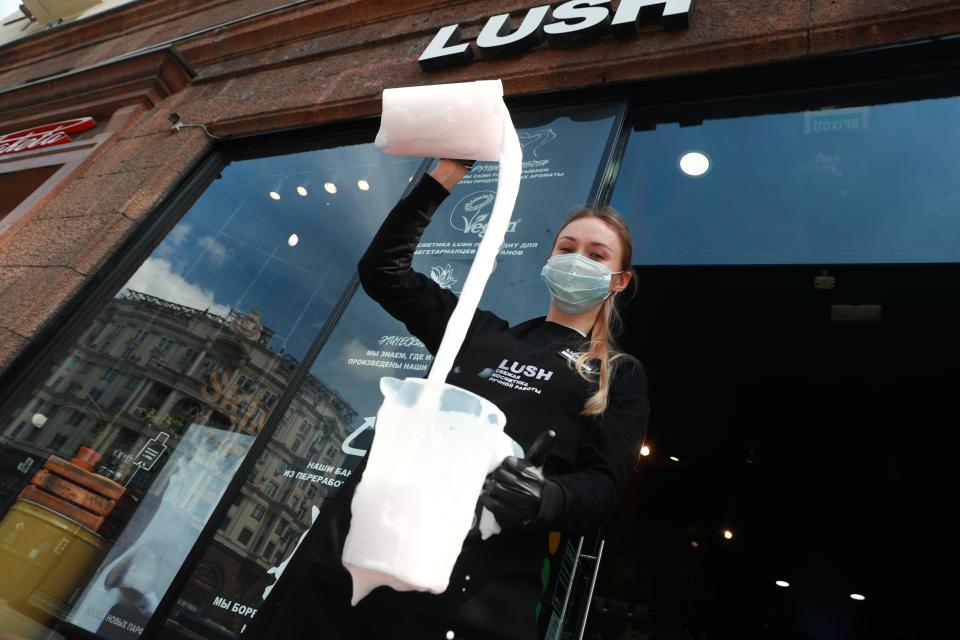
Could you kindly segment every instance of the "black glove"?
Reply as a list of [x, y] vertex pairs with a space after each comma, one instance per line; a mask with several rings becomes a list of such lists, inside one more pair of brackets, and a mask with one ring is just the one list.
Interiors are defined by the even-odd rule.
[[525, 460], [510, 456], [488, 475], [479, 499], [480, 503], [492, 512], [503, 531], [515, 530], [548, 531], [552, 521], [562, 510], [563, 497], [562, 490], [558, 484], [546, 478], [538, 467], [542, 464], [556, 436], [555, 432], [551, 430], [541, 434], [530, 448], [529, 455]]

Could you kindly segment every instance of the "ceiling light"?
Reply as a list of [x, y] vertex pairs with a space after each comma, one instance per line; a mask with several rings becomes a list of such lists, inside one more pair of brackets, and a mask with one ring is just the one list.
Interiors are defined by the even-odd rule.
[[368, 191], [370, 189], [370, 185], [369, 184], [366, 180], [361, 179], [357, 181], [357, 186], [360, 190], [364, 191]]
[[691, 547], [695, 548], [695, 549], [700, 547], [699, 542], [695, 540], [691, 540], [690, 543]]
[[679, 160], [679, 168], [685, 174], [692, 177], [701, 177], [709, 171], [711, 163], [709, 158], [705, 153], [698, 151], [689, 151], [681, 156]]
[[850, 593], [850, 598], [858, 601], [862, 601], [865, 600], [865, 596], [862, 595], [857, 593], [852, 593], [851, 595]]
[[777, 586], [786, 588], [790, 586], [788, 581], [783, 580], [777, 580], [775, 583]]
[[675, 456], [669, 456], [670, 461], [679, 462], [679, 458]]
[[733, 533], [730, 529], [725, 529], [723, 532], [723, 537], [728, 540], [732, 539], [733, 537]]
[[42, 428], [47, 421], [47, 416], [39, 413], [35, 413], [31, 419], [31, 423], [37, 428]]
[[280, 194], [276, 191], [270, 191], [269, 193], [269, 197], [274, 200], [280, 200], [281, 198]]
[[643, 445], [640, 450], [640, 455], [645, 457], [650, 455], [650, 450], [649, 446], [645, 445]]
[[326, 191], [331, 194], [335, 194], [337, 192], [337, 188], [335, 184], [331, 182], [326, 182], [323, 186], [325, 190]]
[[305, 197], [308, 195], [308, 191], [305, 186], [300, 185], [296, 187], [296, 190], [299, 196]]
[[299, 241], [299, 239], [298, 235], [294, 233], [290, 235], [287, 242], [290, 247], [293, 247], [297, 245]]

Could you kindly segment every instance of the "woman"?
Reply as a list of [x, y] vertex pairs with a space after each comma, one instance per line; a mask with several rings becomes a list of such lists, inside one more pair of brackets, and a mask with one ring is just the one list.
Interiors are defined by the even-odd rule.
[[[507, 415], [506, 432], [529, 452], [543, 432], [554, 432], [542, 473], [527, 461], [509, 457], [487, 478], [480, 501], [495, 514], [503, 532], [483, 542], [475, 529], [468, 535], [446, 591], [438, 595], [378, 588], [351, 610], [349, 578], [328, 546], [342, 550], [343, 514], [352, 491], [342, 490], [327, 508], [342, 513], [311, 532], [304, 544], [307, 558], [287, 587], [267, 637], [288, 638], [307, 633], [301, 619], [313, 610], [312, 638], [376, 638], [490, 640], [535, 640], [537, 632], [536, 607], [541, 591], [541, 568], [549, 531], [584, 532], [596, 528], [615, 510], [645, 434], [649, 411], [643, 367], [636, 360], [615, 350], [612, 338], [616, 297], [632, 283], [630, 234], [617, 213], [584, 209], [574, 214], [559, 232], [543, 274], [551, 299], [547, 316], [512, 326], [494, 314], [478, 309], [448, 382], [489, 399]], [[358, 265], [363, 289], [435, 354], [458, 298], [411, 268], [414, 251], [433, 213], [470, 167], [461, 161], [443, 160], [389, 214]]]

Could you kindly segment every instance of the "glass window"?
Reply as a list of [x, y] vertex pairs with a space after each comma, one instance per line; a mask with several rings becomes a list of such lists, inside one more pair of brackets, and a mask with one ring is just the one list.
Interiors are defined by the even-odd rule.
[[[41, 627], [66, 622], [96, 634], [107, 619], [131, 628], [144, 626], [197, 538], [289, 380], [354, 277], [356, 261], [380, 221], [356, 211], [381, 211], [402, 192], [421, 160], [387, 157], [372, 145], [372, 133], [357, 142], [231, 162], [168, 231], [134, 273], [113, 294], [43, 376], [44, 382], [59, 374], [67, 391], [57, 397], [66, 411], [44, 413], [53, 392], [44, 384], [36, 387], [21, 410], [0, 406], [0, 427], [5, 433], [19, 423], [35, 424], [2, 441], [0, 478], [16, 477], [15, 485], [0, 484], [0, 540], [11, 531], [36, 532], [42, 518], [51, 518], [83, 538], [86, 552], [70, 559], [55, 593], [43, 591], [35, 565], [57, 574], [64, 557], [50, 545], [36, 547], [44, 556], [27, 558], [32, 546], [41, 544], [32, 532], [17, 538], [23, 549], [13, 573], [38, 577], [0, 584], [0, 600], [25, 603], [18, 612]], [[78, 489], [29, 484], [38, 467], [62, 464], [52, 459], [21, 472], [16, 468], [39, 448], [45, 459], [52, 453], [69, 460]], [[56, 492], [81, 490], [99, 492], [94, 511], [69, 508]], [[109, 403], [112, 387], [84, 394], [84, 375], [112, 383], [125, 380], [127, 399]], [[87, 338], [116, 335], [123, 358], [103, 350], [91, 360]], [[242, 527], [229, 548], [245, 556], [254, 530]], [[238, 575], [218, 560], [208, 563], [224, 575]], [[259, 494], [260, 482], [254, 472], [249, 488]], [[334, 194], [322, 188], [327, 181], [340, 185]], [[179, 349], [192, 353], [187, 362], [176, 354]], [[40, 612], [32, 600], [51, 603]], [[40, 432], [66, 437], [36, 437]], [[266, 507], [253, 512], [262, 518]]]
[[[261, 455], [265, 468], [278, 470], [269, 478], [282, 484], [275, 503], [279, 511], [295, 510], [295, 517], [279, 521], [276, 531], [280, 537], [273, 557], [265, 549], [259, 558], [229, 552], [234, 542], [218, 534], [204, 552], [204, 562], [228, 556], [236, 558], [237, 568], [226, 572], [221, 590], [208, 596], [230, 598], [257, 609], [265, 589], [273, 583], [280, 564], [290, 557], [312, 519], [313, 510], [335, 493], [363, 455], [374, 416], [382, 398], [377, 382], [383, 375], [423, 376], [431, 360], [424, 347], [407, 334], [405, 328], [358, 290], [285, 412], [287, 420], [277, 429]], [[516, 322], [546, 313], [547, 295], [539, 277], [540, 265], [547, 257], [558, 225], [572, 208], [586, 202], [598, 174], [618, 105], [606, 104], [557, 108], [513, 115], [525, 152], [523, 181], [511, 229], [482, 305]], [[423, 273], [434, 273], [455, 291], [459, 291], [488, 215], [496, 187], [497, 163], [478, 163], [434, 215], [413, 265]], [[353, 260], [344, 267], [354, 273], [356, 262], [402, 191], [401, 187], [370, 200], [361, 210], [365, 228], [353, 238], [356, 249]], [[244, 624], [242, 617], [211, 606], [200, 615], [230, 629]], [[291, 463], [287, 446], [311, 445]], [[248, 500], [254, 500], [255, 487], [248, 485], [242, 489]], [[238, 576], [260, 576], [245, 582]], [[176, 606], [170, 617], [179, 615]], [[306, 482], [306, 494], [299, 487]]]
[[666, 124], [631, 134], [611, 203], [627, 217], [634, 234], [634, 262], [641, 265], [867, 263], [931, 263], [960, 261], [960, 219], [954, 214], [960, 207], [960, 165], [949, 160], [960, 143], [960, 97], [708, 120], [694, 126]]

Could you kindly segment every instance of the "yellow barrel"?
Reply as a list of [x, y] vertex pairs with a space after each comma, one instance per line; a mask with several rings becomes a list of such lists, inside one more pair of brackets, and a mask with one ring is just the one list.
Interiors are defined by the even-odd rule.
[[[63, 618], [98, 566], [108, 545], [104, 539], [77, 523], [57, 513], [28, 501], [18, 498], [0, 523], [0, 564], [4, 576], [0, 583], [0, 599], [6, 600], [9, 605], [45, 625], [53, 618]], [[0, 628], [6, 627], [7, 620], [0, 620]]]

